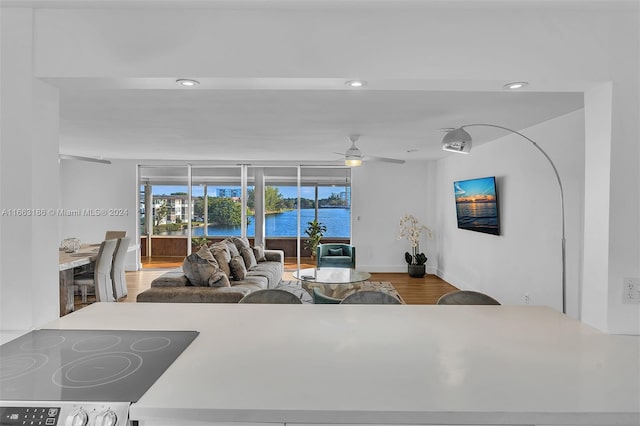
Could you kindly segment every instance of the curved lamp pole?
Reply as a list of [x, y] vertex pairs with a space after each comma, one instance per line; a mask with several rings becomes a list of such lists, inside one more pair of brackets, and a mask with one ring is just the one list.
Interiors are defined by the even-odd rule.
[[562, 232], [562, 312], [566, 314], [566, 260], [565, 219], [564, 196], [562, 183], [556, 167], [554, 163], [547, 153], [533, 140], [525, 135], [515, 130], [505, 127], [497, 125], [481, 123], [465, 125], [455, 129], [450, 130], [443, 139], [442, 144], [444, 150], [462, 153], [466, 153], [470, 152], [472, 137], [463, 129], [467, 127], [477, 127], [475, 126], [498, 128], [520, 136], [529, 142], [547, 159], [553, 170], [559, 186], [561, 202]]

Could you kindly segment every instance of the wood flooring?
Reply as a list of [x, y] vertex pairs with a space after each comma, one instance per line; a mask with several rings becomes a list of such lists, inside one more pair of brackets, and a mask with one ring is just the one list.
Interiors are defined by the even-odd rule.
[[[371, 281], [389, 281], [395, 287], [407, 304], [435, 304], [439, 297], [447, 293], [458, 289], [435, 275], [428, 274], [421, 278], [413, 278], [405, 273], [371, 273]], [[180, 267], [182, 263], [183, 257], [142, 258], [143, 269], [135, 272], [126, 272], [128, 295], [119, 302], [135, 303], [137, 295], [150, 287], [150, 283], [169, 269]], [[285, 263], [285, 273], [282, 279], [289, 280], [294, 280], [292, 273], [297, 267], [296, 258], [286, 258]], [[312, 267], [316, 264], [309, 258], [301, 259], [301, 268], [307, 268]], [[75, 304], [75, 310], [83, 307], [80, 297], [76, 295]], [[88, 302], [92, 303], [96, 299], [92, 296], [88, 296]]]

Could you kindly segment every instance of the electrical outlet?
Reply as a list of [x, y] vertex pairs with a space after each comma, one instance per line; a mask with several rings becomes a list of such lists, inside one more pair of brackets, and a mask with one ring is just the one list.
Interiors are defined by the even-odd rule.
[[623, 279], [623, 303], [640, 303], [640, 278], [634, 277], [635, 278], [627, 277]]
[[524, 298], [524, 304], [529, 305], [530, 303], [530, 297], [528, 293], [525, 293]]

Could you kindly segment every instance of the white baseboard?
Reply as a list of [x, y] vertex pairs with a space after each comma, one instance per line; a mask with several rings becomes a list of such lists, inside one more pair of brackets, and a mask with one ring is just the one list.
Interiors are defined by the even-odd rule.
[[[407, 266], [406, 264], [404, 265], [357, 265], [356, 269], [367, 272], [372, 273], [408, 273]], [[435, 274], [439, 276], [437, 273], [437, 268], [433, 267], [427, 266], [425, 271], [429, 274]]]

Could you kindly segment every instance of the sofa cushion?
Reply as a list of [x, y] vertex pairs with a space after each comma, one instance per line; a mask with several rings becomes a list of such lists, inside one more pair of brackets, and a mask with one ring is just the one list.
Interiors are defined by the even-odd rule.
[[350, 267], [352, 264], [352, 258], [348, 256], [324, 256], [322, 262], [322, 267]]
[[235, 255], [236, 256], [240, 255], [239, 249], [237, 247], [232, 238], [227, 238], [222, 241], [222, 243], [226, 244], [229, 250], [232, 259]]
[[247, 238], [245, 237], [233, 237], [233, 241], [239, 251], [242, 248], [250, 248], [250, 244]]
[[242, 256], [234, 256], [231, 260], [230, 265], [231, 271], [232, 277], [233, 275], [234, 280], [243, 280], [247, 274], [247, 270]]
[[240, 249], [240, 253], [245, 263], [246, 269], [250, 269], [256, 266], [257, 264], [257, 260], [252, 249], [244, 247]]
[[253, 252], [257, 262], [263, 262], [267, 260], [266, 257], [264, 248], [261, 246], [254, 246], [256, 247], [252, 247]]
[[235, 282], [237, 281], [232, 282], [232, 288], [243, 288], [252, 291], [254, 291], [267, 288], [268, 284], [267, 278], [260, 276], [251, 276], [247, 275], [244, 280]]
[[283, 272], [283, 268], [282, 264], [278, 262], [273, 262], [268, 261], [264, 262], [261, 262], [247, 272], [247, 277], [253, 277], [257, 276], [266, 278], [267, 282], [267, 288], [275, 288], [282, 278]]
[[230, 286], [229, 281], [223, 271], [219, 268], [218, 264], [213, 255], [207, 247], [203, 246], [197, 253], [193, 253], [185, 258], [183, 262], [183, 270], [186, 277], [193, 286], [208, 286], [215, 287]]
[[151, 284], [151, 287], [177, 287], [192, 286], [181, 268], [176, 268], [176, 269], [169, 271], [154, 279]]
[[241, 286], [233, 286], [231, 287], [219, 287], [215, 288], [209, 287], [153, 287], [139, 294], [136, 299], [137, 302], [192, 303], [236, 303], [246, 295], [255, 290]]
[[231, 276], [231, 272], [229, 264], [231, 260], [231, 256], [228, 248], [225, 243], [216, 243], [212, 245], [211, 244], [210, 249], [220, 268], [227, 276]]
[[215, 277], [211, 277], [209, 282], [209, 286], [212, 287], [229, 287], [230, 285], [230, 280], [228, 276], [221, 270], [219, 270]]
[[195, 254], [199, 257], [210, 262], [210, 263], [215, 264], [216, 268], [218, 266], [217, 262], [214, 257], [212, 252], [210, 250], [207, 245], [202, 245]]

